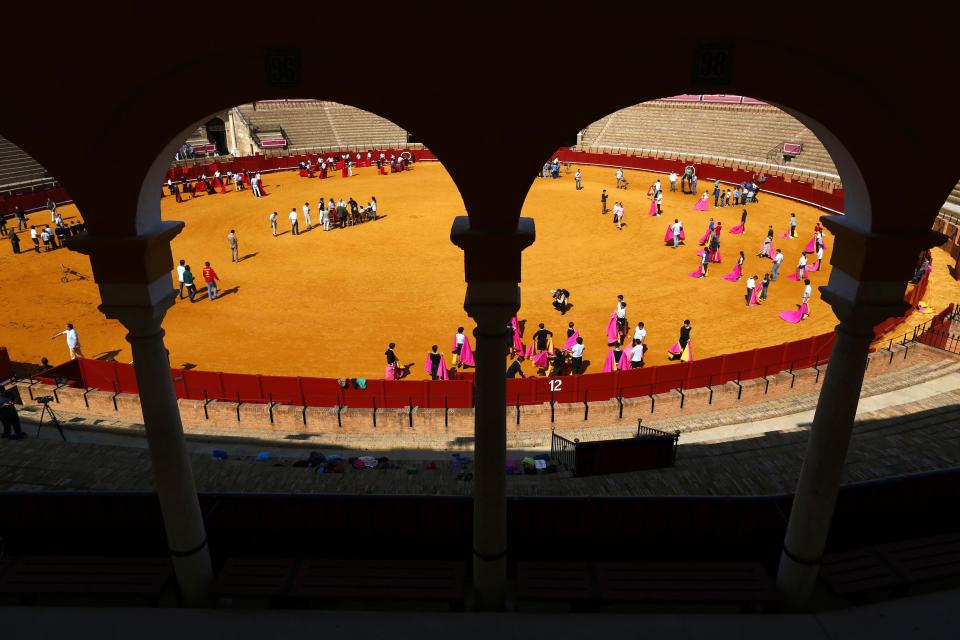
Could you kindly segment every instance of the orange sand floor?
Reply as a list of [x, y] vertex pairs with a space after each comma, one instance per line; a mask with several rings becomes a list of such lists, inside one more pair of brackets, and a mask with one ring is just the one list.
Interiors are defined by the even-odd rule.
[[[448, 354], [457, 325], [472, 326], [462, 308], [464, 289], [462, 253], [448, 241], [451, 221], [465, 209], [453, 182], [439, 163], [420, 163], [410, 172], [378, 177], [372, 169], [360, 169], [352, 179], [306, 180], [292, 172], [264, 175], [269, 197], [256, 200], [249, 191], [202, 197], [180, 204], [166, 197], [162, 205], [163, 217], [185, 221], [186, 229], [173, 243], [175, 259], [185, 258], [197, 275], [208, 259], [221, 276], [221, 298], [211, 303], [203, 293], [196, 304], [178, 303], [169, 311], [165, 324], [172, 363], [210, 370], [287, 375], [382, 377], [386, 342], [395, 341], [403, 363], [413, 363], [413, 378], [425, 378], [421, 363], [433, 342]], [[831, 330], [836, 318], [815, 292], [811, 318], [795, 326], [779, 320], [778, 311], [796, 308], [803, 285], [786, 279], [821, 212], [768, 194], [750, 206], [746, 236], [732, 236], [727, 231], [739, 221], [739, 208], [695, 212], [693, 196], [664, 192], [664, 217], [649, 217], [646, 189], [657, 175], [629, 170], [630, 191], [615, 190], [613, 169], [584, 167], [584, 190], [575, 192], [572, 171], [558, 180], [536, 179], [522, 211], [537, 220], [537, 242], [524, 253], [521, 318], [529, 335], [541, 321], [560, 336], [571, 320], [585, 337], [588, 372], [599, 372], [606, 353], [605, 325], [620, 292], [627, 298], [629, 322], [645, 321], [648, 332], [647, 364], [662, 364], [684, 318], [692, 319], [695, 359], [798, 339]], [[66, 250], [13, 256], [7, 246], [0, 253], [0, 266], [7, 275], [0, 285], [5, 304], [0, 341], [17, 361], [36, 362], [44, 355], [55, 363], [68, 357], [63, 337], [49, 340], [69, 320], [77, 326], [85, 355], [131, 361], [124, 329], [98, 312], [98, 291], [92, 280], [60, 282], [62, 264], [90, 277], [88, 258]], [[328, 233], [316, 229], [300, 236], [271, 237], [267, 217], [277, 210], [283, 231], [289, 230], [286, 213], [308, 200], [315, 215], [317, 200], [353, 196], [363, 204], [376, 195], [382, 220]], [[769, 302], [760, 307], [745, 307], [745, 280], [731, 284], [720, 277], [731, 270], [739, 249], [746, 253], [745, 275], [769, 271], [770, 262], [755, 257], [769, 224], [773, 224], [786, 257], [779, 281], [771, 286]], [[724, 222], [721, 265], [712, 265], [707, 280], [687, 277], [698, 265], [694, 251], [711, 215]], [[930, 303], [936, 306], [957, 297], [958, 286], [946, 272], [947, 262], [938, 253]], [[620, 232], [598, 208], [601, 188], [626, 205], [625, 228]], [[676, 251], [663, 245], [664, 228], [678, 216], [687, 228], [688, 244]], [[552, 308], [549, 290], [560, 286], [571, 290], [573, 307], [563, 318]], [[242, 262], [232, 265], [225, 235], [233, 228], [238, 232]], [[800, 233], [797, 240], [781, 240], [791, 211], [797, 212]], [[827, 282], [829, 266], [812, 277], [815, 287]], [[45, 210], [29, 216], [34, 224], [50, 220]], [[66, 220], [78, 214], [74, 206], [63, 206]], [[834, 242], [827, 236], [827, 258]]]

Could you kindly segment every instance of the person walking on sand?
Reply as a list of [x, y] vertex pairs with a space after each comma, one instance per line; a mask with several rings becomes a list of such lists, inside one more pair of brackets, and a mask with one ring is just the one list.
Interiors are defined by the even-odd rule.
[[273, 237], [277, 237], [277, 223], [278, 215], [275, 211], [270, 214], [269, 219], [271, 227]]
[[52, 340], [62, 335], [65, 336], [71, 359], [72, 360], [85, 357], [82, 353], [78, 335], [72, 323], [66, 323], [66, 327], [65, 330], [58, 333], [51, 337]]
[[231, 229], [227, 237], [228, 242], [231, 252], [231, 259], [233, 263], [239, 262], [238, 240], [236, 235], [235, 230]]
[[211, 266], [209, 261], [207, 261], [202, 271], [202, 275], [206, 284], [208, 293], [208, 299], [212, 301], [216, 299], [218, 292], [217, 282], [220, 280], [215, 270]]

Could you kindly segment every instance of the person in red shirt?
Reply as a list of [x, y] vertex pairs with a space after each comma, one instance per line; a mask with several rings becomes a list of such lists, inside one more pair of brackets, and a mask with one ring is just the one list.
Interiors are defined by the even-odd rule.
[[206, 284], [208, 292], [208, 298], [212, 300], [216, 299], [218, 291], [217, 284], [219, 277], [211, 266], [209, 262], [205, 262], [205, 267], [201, 272]]

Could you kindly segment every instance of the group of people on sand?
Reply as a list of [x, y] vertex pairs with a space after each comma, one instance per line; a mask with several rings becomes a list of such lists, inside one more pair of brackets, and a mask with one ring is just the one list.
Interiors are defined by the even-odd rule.
[[[465, 328], [461, 326], [456, 329], [451, 348], [451, 359], [449, 363], [444, 352], [440, 351], [439, 345], [434, 344], [426, 355], [424, 370], [432, 380], [450, 380], [458, 370], [468, 367], [475, 367], [476, 363], [469, 339], [464, 332]], [[384, 354], [386, 358], [385, 380], [400, 380], [410, 375], [409, 366], [401, 365], [401, 360], [396, 353], [396, 343], [390, 342]]]
[[44, 252], [53, 251], [64, 246], [66, 240], [79, 235], [85, 231], [85, 223], [81, 220], [75, 220], [69, 223], [64, 220], [54, 200], [48, 199], [46, 207], [50, 211], [51, 220], [49, 224], [29, 225], [27, 215], [22, 206], [18, 205], [14, 213], [14, 218], [17, 223], [17, 229], [7, 228], [7, 220], [4, 214], [0, 214], [0, 236], [6, 236], [10, 242], [13, 254], [21, 254], [21, 239], [17, 232], [28, 231], [35, 252], [40, 253], [42, 244]]
[[392, 153], [380, 152], [375, 156], [373, 152], [367, 151], [365, 155], [360, 152], [343, 152], [337, 155], [317, 156], [316, 161], [310, 158], [304, 161], [300, 161], [298, 167], [301, 177], [327, 179], [332, 171], [340, 171], [343, 178], [352, 177], [355, 168], [376, 166], [378, 175], [388, 175], [388, 168], [390, 173], [398, 173], [409, 169], [414, 160], [414, 156], [410, 153], [398, 155]]
[[264, 197], [268, 195], [264, 188], [261, 174], [257, 172], [246, 171], [234, 173], [230, 170], [223, 174], [217, 168], [210, 177], [205, 172], [196, 178], [190, 179], [183, 175], [179, 180], [167, 179], [166, 184], [169, 194], [179, 203], [184, 201], [184, 196], [188, 195], [193, 198], [203, 195], [213, 195], [226, 193], [229, 185], [233, 184], [233, 190], [238, 192], [249, 189], [255, 198]]
[[[369, 220], [375, 220], [379, 219], [377, 199], [373, 195], [367, 204], [361, 207], [359, 203], [352, 197], [345, 201], [342, 197], [337, 200], [330, 198], [326, 203], [324, 197], [319, 198], [316, 210], [316, 226], [309, 202], [304, 202], [301, 208], [303, 227], [300, 226], [301, 216], [296, 207], [292, 207], [287, 215], [290, 225], [290, 233], [295, 236], [318, 227], [322, 227], [324, 231], [329, 231], [333, 228], [343, 228], [356, 225]], [[279, 224], [278, 215], [275, 210], [268, 217], [273, 237], [279, 237], [278, 228]]]

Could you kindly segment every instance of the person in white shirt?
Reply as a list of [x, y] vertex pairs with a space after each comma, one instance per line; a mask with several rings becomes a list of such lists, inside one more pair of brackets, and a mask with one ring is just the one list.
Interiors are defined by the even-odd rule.
[[240, 173], [235, 173], [232, 178], [233, 180], [235, 191], [239, 191], [243, 189], [242, 177]]
[[617, 326], [621, 341], [626, 334], [627, 330], [626, 313], [626, 308], [627, 304], [624, 300], [624, 297], [621, 293], [618, 297], [617, 307], [615, 312], [617, 320]]
[[658, 178], [653, 185], [655, 194], [658, 194], [662, 192], [662, 185], [659, 178]]
[[254, 196], [258, 198], [262, 196], [260, 188], [260, 182], [259, 173], [251, 179], [251, 185]]
[[678, 248], [680, 237], [680, 233], [682, 229], [682, 226], [678, 219], [676, 219], [672, 226], [671, 224], [671, 229], [673, 233], [673, 247], [674, 249]]
[[644, 327], [644, 322], [639, 322], [636, 329], [634, 334], [633, 339], [641, 343], [643, 342], [647, 333]]
[[575, 174], [575, 180], [576, 190], [581, 190], [582, 188], [582, 174], [580, 170], [578, 169]]
[[181, 259], [176, 269], [179, 287], [179, 298], [182, 300], [184, 297], [183, 292], [184, 286], [184, 282], [185, 260]]
[[289, 212], [288, 217], [291, 223], [291, 231], [292, 235], [298, 235], [298, 216], [295, 208], [292, 208], [290, 214]]
[[778, 278], [780, 266], [784, 259], [781, 249], [776, 249], [776, 254], [773, 261], [773, 265], [771, 275], [771, 279], [775, 282]]
[[656, 216], [660, 216], [662, 212], [662, 191], [657, 190], [655, 197], [655, 200], [657, 208]]
[[820, 243], [816, 253], [817, 257], [817, 264], [819, 270], [819, 265], [823, 258], [823, 245], [824, 244]]
[[753, 277], [748, 278], [746, 285], [747, 286], [746, 297], [746, 306], [750, 307], [750, 302], [754, 289], [756, 285], [756, 276], [751, 276]]
[[352, 177], [353, 175], [353, 162], [348, 159], [346, 162], [347, 167], [348, 171], [348, 177]]
[[805, 278], [806, 274], [807, 259], [805, 253], [801, 253], [798, 263], [797, 270], [797, 279], [802, 280]]
[[812, 294], [812, 290], [809, 278], [804, 280], [805, 286], [802, 298], [802, 304], [808, 304], [810, 300]]
[[624, 176], [622, 169], [618, 169], [616, 173], [616, 188], [622, 188], [623, 178], [623, 174]]
[[306, 201], [302, 207], [306, 230], [312, 229], [312, 219], [310, 214], [310, 210], [309, 203]]
[[575, 344], [573, 346], [570, 351], [571, 359], [571, 373], [576, 375], [582, 372], [584, 345], [583, 337], [578, 337]]
[[54, 339], [62, 335], [66, 336], [66, 340], [72, 361], [73, 360], [86, 357], [81, 353], [81, 346], [79, 342], [78, 334], [71, 323], [66, 323], [66, 329], [52, 336], [51, 339]]
[[624, 210], [622, 203], [618, 202], [614, 204], [613, 211], [613, 220], [618, 229], [618, 230], [622, 230], [622, 222]]
[[378, 219], [378, 204], [375, 196], [371, 196], [371, 201], [369, 205], [370, 210], [374, 220]]
[[278, 214], [274, 210], [269, 217], [269, 221], [271, 226], [272, 232], [273, 237], [277, 237], [277, 226]]
[[630, 362], [631, 369], [639, 368], [643, 366], [644, 346], [642, 341], [635, 338], [633, 341]]
[[676, 191], [676, 187], [678, 176], [674, 171], [669, 174], [670, 189], [671, 193]]

